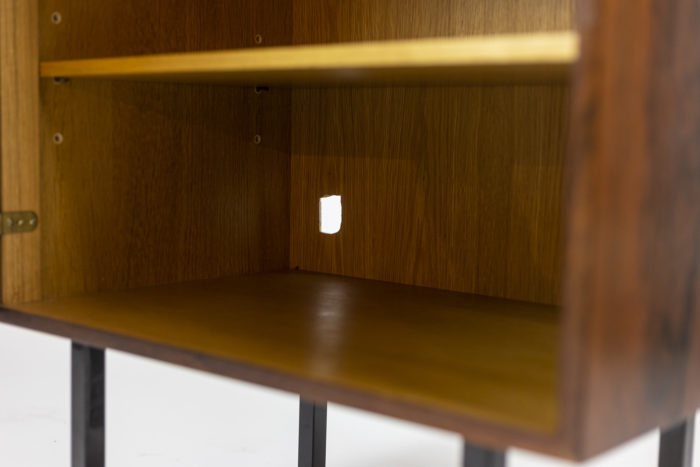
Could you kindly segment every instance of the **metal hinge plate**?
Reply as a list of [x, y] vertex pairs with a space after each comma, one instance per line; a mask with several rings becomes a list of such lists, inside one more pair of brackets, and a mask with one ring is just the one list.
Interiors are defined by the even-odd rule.
[[18, 211], [16, 212], [8, 212], [0, 213], [0, 235], [31, 232], [31, 231], [35, 230], [38, 224], [38, 218], [35, 212], [27, 211]]

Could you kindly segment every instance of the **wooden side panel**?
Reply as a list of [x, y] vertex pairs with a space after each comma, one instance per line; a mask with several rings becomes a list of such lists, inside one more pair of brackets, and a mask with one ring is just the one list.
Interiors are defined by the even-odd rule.
[[700, 3], [696, 0], [655, 1], [651, 0], [599, 1], [581, 1], [581, 26], [584, 44], [580, 75], [576, 85], [575, 112], [572, 127], [576, 130], [569, 182], [571, 190], [565, 306], [568, 311], [566, 327], [567, 368], [576, 368], [567, 375], [570, 402], [578, 409], [569, 429], [579, 442], [576, 448], [580, 456], [589, 456], [657, 426], [664, 426], [691, 415], [700, 405], [700, 46]]
[[[116, 82], [71, 81], [57, 85], [49, 80], [42, 80], [42, 206], [45, 213], [42, 275], [46, 297], [63, 296], [97, 290], [118, 289], [206, 278], [243, 272], [287, 269], [289, 260], [289, 91], [275, 89], [258, 95], [252, 87]], [[255, 32], [263, 33], [265, 45], [291, 41], [289, 6], [278, 0], [261, 1], [116, 1], [42, 0], [40, 11], [43, 59], [76, 58], [253, 46]], [[52, 11], [61, 13], [61, 23], [51, 23]], [[52, 142], [55, 132], [64, 135], [60, 146]], [[277, 9], [279, 15], [267, 16], [269, 9]], [[263, 138], [259, 145], [254, 142], [256, 133]]]
[[[294, 91], [292, 190], [292, 236], [291, 265], [306, 270], [325, 272], [547, 303], [557, 303], [560, 271], [560, 180], [565, 138], [566, 86], [520, 87], [507, 87], [304, 90]], [[343, 202], [343, 227], [338, 235], [319, 234], [319, 197], [340, 194]]]
[[[39, 196], [39, 106], [37, 6], [36, 0], [0, 0], [0, 207], [0, 211], [31, 210], [38, 213], [42, 224]], [[40, 230], [27, 234], [3, 236], [1, 240], [0, 302], [7, 305], [37, 299], [41, 296], [40, 267]]]
[[[295, 90], [293, 101], [291, 266], [307, 270], [406, 283], [546, 303], [558, 303], [561, 254], [560, 229], [561, 161], [566, 147], [567, 88], [563, 86], [533, 86]], [[547, 0], [530, 2], [445, 0], [441, 1], [336, 2], [319, 0], [294, 3], [294, 43], [325, 42], [569, 29], [571, 23], [571, 1]], [[331, 237], [318, 233], [319, 197], [331, 194], [342, 194], [344, 223], [340, 234]]]
[[[289, 93], [272, 91], [258, 96], [249, 88], [144, 83], [75, 81], [59, 85], [46, 81], [42, 88], [43, 111], [42, 154], [43, 265], [42, 274], [47, 297], [68, 295], [87, 291], [125, 288], [221, 276], [241, 272], [285, 269], [288, 263], [289, 227], [289, 138], [287, 118], [280, 118], [278, 108], [289, 109]], [[51, 137], [60, 131], [64, 141], [58, 146]], [[253, 143], [256, 133], [264, 137], [260, 146]]]
[[500, 448], [513, 445], [566, 455], [566, 450], [551, 433], [558, 422], [556, 392], [556, 352], [559, 326], [558, 311], [553, 307], [385, 283], [314, 274], [270, 274], [248, 275], [125, 291], [101, 293], [21, 305], [18, 312], [0, 309], [0, 320], [68, 337], [97, 347], [110, 347], [302, 394], [305, 398], [335, 402], [460, 432], [476, 443]]
[[[222, 49], [257, 46], [255, 36], [260, 33], [263, 40], [261, 46], [290, 44], [291, 39], [291, 2], [284, 0], [119, 0], [110, 0], [97, 3], [90, 0], [40, 0], [39, 23], [42, 31], [41, 40], [41, 60], [77, 59], [81, 58]], [[58, 24], [52, 23], [52, 14], [59, 12], [62, 20]]]

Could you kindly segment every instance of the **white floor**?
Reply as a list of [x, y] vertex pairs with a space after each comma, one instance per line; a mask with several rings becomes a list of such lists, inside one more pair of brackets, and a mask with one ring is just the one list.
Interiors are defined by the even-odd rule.
[[[107, 467], [114, 467], [292, 467], [296, 467], [298, 397], [292, 394], [267, 389], [116, 352], [108, 351], [107, 359]], [[0, 467], [69, 467], [69, 341], [0, 324]], [[461, 439], [456, 435], [331, 404], [328, 416], [328, 467], [459, 467]], [[658, 433], [651, 433], [598, 459], [585, 463], [586, 467], [655, 467], [658, 450]], [[576, 465], [513, 449], [509, 454], [509, 467], [564, 467]], [[695, 458], [695, 467], [700, 467], [700, 459]]]

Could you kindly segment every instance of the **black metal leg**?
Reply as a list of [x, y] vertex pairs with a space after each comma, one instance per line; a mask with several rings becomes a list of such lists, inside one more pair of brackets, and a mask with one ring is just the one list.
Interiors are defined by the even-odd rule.
[[326, 431], [327, 409], [326, 404], [319, 404], [301, 399], [300, 404], [299, 435], [298, 467], [325, 467], [326, 453]]
[[660, 439], [659, 462], [659, 467], [692, 467], [694, 428], [694, 417], [686, 421], [666, 430], [662, 430]]
[[105, 437], [104, 395], [105, 391], [105, 367], [104, 350], [73, 343], [72, 348], [72, 449], [71, 453], [72, 467], [104, 467], [105, 463], [104, 451]]
[[475, 446], [465, 442], [464, 444], [463, 467], [505, 467], [506, 463], [506, 455], [504, 451], [495, 451]]

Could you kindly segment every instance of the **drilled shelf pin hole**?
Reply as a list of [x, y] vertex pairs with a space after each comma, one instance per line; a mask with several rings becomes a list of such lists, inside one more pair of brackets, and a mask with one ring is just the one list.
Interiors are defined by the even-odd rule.
[[62, 143], [64, 138], [63, 139], [63, 135], [60, 133], [55, 133], [53, 136], [53, 142], [58, 145]]
[[261, 34], [256, 34], [254, 38], [255, 44], [259, 45], [263, 43], [263, 38]]
[[60, 12], [53, 12], [51, 16], [51, 20], [53, 24], [60, 24], [62, 20], [62, 16]]

